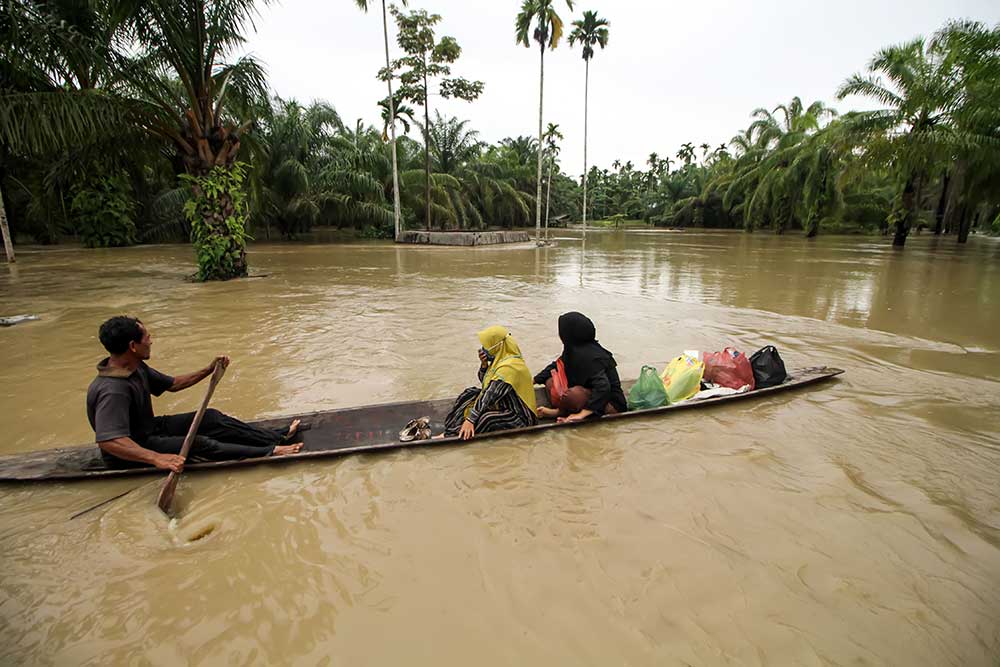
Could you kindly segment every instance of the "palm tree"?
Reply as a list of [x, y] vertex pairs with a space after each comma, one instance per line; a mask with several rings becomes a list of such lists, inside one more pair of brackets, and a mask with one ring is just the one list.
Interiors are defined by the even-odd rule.
[[708, 195], [717, 190], [724, 190], [722, 202], [727, 214], [742, 214], [745, 229], [750, 230], [767, 220], [779, 235], [798, 217], [810, 237], [817, 233], [820, 213], [825, 213], [834, 200], [832, 171], [835, 153], [831, 151], [832, 136], [816, 137], [824, 128], [825, 120], [836, 116], [836, 111], [817, 100], [807, 107], [795, 96], [788, 104], [779, 105], [771, 111], [759, 107], [752, 113], [753, 121], [747, 130], [733, 137], [731, 143], [738, 155], [737, 159], [717, 172], [708, 185]]
[[[385, 0], [381, 0], [383, 19], [383, 27], [385, 58], [386, 64], [385, 68], [388, 93], [387, 102], [389, 109], [389, 128], [391, 144], [393, 188], [395, 238], [398, 242], [401, 229], [401, 206], [400, 201], [396, 138], [395, 129], [396, 109], [397, 101], [393, 94], [391, 65], [389, 49], [387, 9]], [[368, 0], [355, 0], [356, 5], [366, 13], [368, 9]], [[408, 0], [400, 0], [404, 7], [408, 5]]]
[[546, 151], [549, 157], [549, 162], [545, 211], [545, 237], [548, 241], [548, 230], [549, 212], [552, 178], [552, 170], [556, 155], [559, 153], [558, 141], [564, 138], [558, 129], [558, 125], [549, 123], [546, 130], [544, 137], [546, 144]]
[[[44, 156], [45, 163], [52, 163], [51, 155], [72, 149], [88, 151], [111, 134], [110, 126], [118, 125], [115, 145], [135, 149], [130, 141], [136, 133], [126, 131], [127, 114], [121, 108], [94, 91], [111, 80], [107, 60], [99, 57], [127, 28], [129, 13], [101, 13], [94, 5], [14, 2], [5, 6], [0, 24], [0, 175], [2, 182], [14, 155], [27, 159]], [[15, 261], [5, 202], [0, 191], [0, 226], [8, 262]], [[43, 177], [30, 180], [52, 181], [52, 172], [47, 170]]]
[[385, 145], [375, 127], [360, 125], [360, 131], [349, 137], [343, 129], [329, 141], [322, 151], [324, 155], [314, 169], [317, 173], [315, 180], [315, 187], [317, 202], [326, 219], [336, 221], [338, 225], [349, 224], [357, 227], [372, 226], [376, 229], [394, 229], [393, 211], [388, 201], [388, 190], [392, 183], [391, 170], [391, 148], [386, 155]]
[[521, 135], [517, 137], [510, 137], [503, 139], [500, 143], [509, 153], [519, 165], [526, 165], [530, 163], [537, 153], [537, 148], [538, 144], [535, 138]]
[[735, 150], [737, 157], [741, 157], [752, 151], [755, 147], [755, 133], [751, 127], [746, 130], [742, 131], [730, 139], [729, 144]]
[[[224, 58], [245, 43], [241, 30], [254, 11], [254, 0], [154, 0], [124, 5], [116, 16], [119, 33], [103, 42], [85, 39], [76, 31], [39, 13], [28, 18], [46, 27], [46, 42], [37, 69], [49, 72], [49, 80], [62, 85], [33, 89], [25, 94], [4, 95], [0, 103], [0, 143], [25, 152], [120, 135], [134, 129], [171, 146], [190, 183], [193, 196], [186, 211], [192, 225], [201, 279], [225, 279], [246, 275], [245, 234], [245, 208], [240, 190], [245, 169], [237, 164], [242, 139], [252, 125], [258, 103], [265, 98], [264, 70], [248, 55], [226, 64]], [[89, 52], [95, 66], [84, 75], [65, 76], [61, 64], [78, 56], [81, 50]], [[98, 80], [105, 84], [98, 92], [92, 88]], [[211, 182], [211, 195], [204, 189]]]
[[283, 234], [290, 237], [307, 230], [320, 214], [320, 203], [314, 180], [321, 168], [320, 156], [328, 153], [331, 139], [336, 131], [344, 129], [340, 117], [332, 107], [324, 103], [315, 103], [305, 109], [294, 100], [285, 101], [276, 96], [264, 121], [260, 140], [264, 148], [262, 158], [255, 161], [252, 179], [251, 197], [256, 214], [265, 224], [269, 233], [271, 223], [275, 223]]
[[[823, 121], [836, 116], [836, 111], [828, 107], [821, 101], [816, 101], [804, 108], [800, 98], [795, 96], [788, 105], [780, 104], [772, 112], [762, 108], [756, 109], [752, 114], [755, 119], [748, 131], [751, 135], [756, 134], [758, 145], [774, 145], [781, 142], [782, 138], [792, 134], [800, 136], [819, 129]], [[779, 111], [783, 114], [781, 118], [776, 115]]]
[[[532, 37], [540, 46], [539, 110], [537, 166], [536, 175], [536, 242], [540, 242], [541, 222], [541, 203], [543, 142], [544, 56], [546, 45], [551, 49], [556, 48], [563, 34], [563, 21], [555, 10], [555, 0], [524, 0], [515, 22], [516, 32], [516, 41], [530, 49]], [[564, 0], [568, 8], [571, 12], [573, 8], [573, 0]], [[529, 35], [533, 22], [535, 26], [533, 32]]]
[[412, 124], [416, 122], [414, 116], [415, 111], [409, 106], [405, 104], [397, 92], [396, 99], [390, 104], [388, 98], [379, 101], [378, 105], [380, 109], [383, 122], [383, 129], [382, 133], [383, 141], [388, 143], [390, 139], [389, 127], [391, 119], [395, 118], [395, 122], [402, 125], [404, 134], [409, 133]]
[[350, 128], [344, 126], [335, 110], [327, 104], [318, 102], [304, 108], [293, 100], [285, 101], [275, 97], [270, 109], [262, 118], [260, 137], [261, 149], [254, 164], [251, 194], [255, 217], [268, 225], [275, 224], [283, 235], [290, 237], [305, 231], [321, 217], [340, 226], [368, 227], [380, 236], [391, 237], [394, 223], [391, 201], [391, 153], [377, 129], [360, 121]]
[[684, 165], [690, 165], [695, 156], [695, 147], [692, 143], [689, 142], [682, 144], [681, 149], [677, 152], [676, 156], [686, 164]]
[[477, 157], [480, 151], [481, 143], [478, 138], [478, 132], [467, 128], [469, 121], [443, 117], [439, 111], [435, 111], [435, 119], [428, 128], [422, 128], [429, 144], [434, 162], [434, 169], [436, 173], [454, 174], [461, 168]]
[[585, 61], [584, 156], [583, 183], [583, 201], [582, 212], [584, 233], [586, 232], [587, 214], [587, 143], [589, 88], [589, 64], [594, 54], [594, 46], [599, 45], [602, 50], [606, 47], [609, 37], [609, 29], [610, 23], [605, 19], [598, 17], [595, 11], [586, 10], [583, 15], [583, 19], [572, 22], [574, 28], [569, 37], [570, 44], [581, 43], [583, 47], [582, 56]]
[[[242, 25], [254, 12], [254, 0], [218, 0], [209, 4], [199, 0], [152, 0], [139, 4], [133, 25], [138, 42], [145, 46], [144, 59], [160, 64], [160, 68], [142, 67], [142, 59], [124, 62], [126, 78], [144, 98], [148, 120], [144, 122], [149, 132], [172, 141], [188, 176], [193, 196], [187, 208], [199, 261], [199, 276], [203, 279], [226, 279], [247, 275], [245, 248], [245, 209], [241, 204], [242, 169], [236, 167], [242, 137], [253, 125], [257, 103], [265, 98], [266, 83], [262, 67], [247, 55], [226, 66], [218, 60], [243, 45]], [[177, 86], [163, 74], [176, 76], [184, 86]], [[220, 188], [218, 195], [211, 194], [210, 188]], [[178, 109], [178, 87], [183, 91]], [[235, 113], [225, 113], [227, 106]]]
[[970, 21], [956, 21], [948, 24], [934, 36], [931, 48], [942, 55], [944, 65], [957, 83], [957, 96], [950, 110], [951, 132], [942, 138], [950, 141], [955, 163], [945, 171], [938, 214], [937, 234], [945, 223], [957, 232], [957, 243], [966, 243], [973, 217], [980, 213], [993, 214], [988, 210], [976, 210], [983, 204], [1000, 204], [1000, 156], [996, 149], [1000, 141], [1000, 25], [990, 28], [980, 22]]
[[893, 246], [903, 247], [911, 225], [915, 220], [918, 204], [916, 195], [931, 163], [941, 146], [941, 134], [946, 128], [948, 107], [958, 96], [958, 80], [941, 67], [940, 58], [919, 38], [904, 44], [891, 46], [879, 51], [869, 64], [867, 76], [853, 74], [837, 91], [838, 100], [855, 94], [871, 98], [883, 105], [882, 109], [854, 114], [848, 120], [858, 144], [870, 162], [889, 166], [898, 174], [902, 188], [897, 196], [892, 217], [895, 223]]

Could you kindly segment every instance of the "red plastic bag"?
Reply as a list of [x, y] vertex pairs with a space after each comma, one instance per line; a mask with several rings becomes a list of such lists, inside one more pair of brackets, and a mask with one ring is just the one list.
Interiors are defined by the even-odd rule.
[[551, 379], [546, 385], [549, 393], [550, 405], [555, 408], [561, 408], [562, 398], [569, 388], [563, 360], [559, 357], [556, 362], [556, 369], [550, 372]]
[[750, 363], [745, 354], [734, 349], [727, 347], [724, 351], [703, 354], [705, 369], [703, 378], [707, 382], [734, 389], [739, 389], [747, 384], [752, 391], [755, 386], [753, 371]]

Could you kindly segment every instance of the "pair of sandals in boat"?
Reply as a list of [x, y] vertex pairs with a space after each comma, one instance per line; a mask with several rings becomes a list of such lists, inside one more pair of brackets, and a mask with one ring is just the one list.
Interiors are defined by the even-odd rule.
[[399, 432], [399, 442], [408, 442], [418, 440], [431, 439], [431, 431], [429, 417], [424, 417], [414, 419], [407, 423], [405, 427]]

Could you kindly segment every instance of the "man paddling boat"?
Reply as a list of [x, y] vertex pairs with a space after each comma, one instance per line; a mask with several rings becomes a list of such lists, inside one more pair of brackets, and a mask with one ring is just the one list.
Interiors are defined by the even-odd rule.
[[[154, 416], [151, 396], [160, 396], [164, 391], [177, 392], [193, 386], [212, 374], [217, 364], [229, 366], [228, 356], [217, 356], [208, 367], [194, 372], [172, 377], [150, 367], [145, 363], [151, 356], [152, 337], [143, 323], [135, 318], [119, 316], [103, 322], [98, 336], [110, 355], [97, 365], [98, 374], [89, 387], [87, 395], [87, 413], [103, 458], [110, 467], [128, 467], [145, 464], [180, 473], [185, 461], [178, 454], [196, 413]], [[299, 451], [303, 444], [293, 442], [298, 434], [299, 420], [294, 420], [286, 431], [281, 432], [258, 428], [209, 408], [205, 413], [189, 455], [192, 460], [224, 460], [288, 455]]]

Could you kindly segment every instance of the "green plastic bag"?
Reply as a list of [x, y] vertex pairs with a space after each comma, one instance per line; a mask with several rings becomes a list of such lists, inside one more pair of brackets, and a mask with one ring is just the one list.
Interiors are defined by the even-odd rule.
[[663, 383], [655, 367], [646, 365], [642, 368], [639, 378], [630, 391], [628, 397], [628, 410], [641, 410], [659, 407], [667, 405], [667, 393]]

